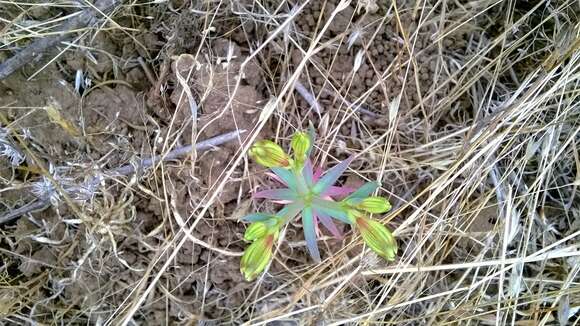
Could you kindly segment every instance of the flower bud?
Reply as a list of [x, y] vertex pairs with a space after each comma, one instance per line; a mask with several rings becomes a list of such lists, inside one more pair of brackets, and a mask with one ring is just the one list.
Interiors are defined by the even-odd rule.
[[248, 241], [253, 241], [257, 239], [262, 238], [267, 234], [268, 229], [265, 223], [261, 222], [255, 222], [250, 225], [246, 230], [245, 234], [244, 235], [244, 239]]
[[253, 242], [245, 251], [241, 259], [240, 270], [247, 281], [251, 281], [257, 276], [264, 271], [272, 256], [272, 249], [275, 238], [275, 234], [271, 233]]
[[385, 213], [391, 209], [391, 205], [388, 200], [382, 197], [375, 196], [371, 196], [363, 199], [357, 206], [357, 208], [365, 211], [369, 213], [376, 214]]
[[291, 145], [296, 160], [301, 161], [305, 160], [311, 145], [310, 137], [306, 133], [302, 132], [296, 132], [293, 136], [291, 141]]
[[362, 236], [365, 242], [372, 250], [385, 259], [390, 261], [394, 260], [397, 252], [397, 244], [395, 239], [389, 230], [382, 224], [363, 216], [356, 218], [356, 225]]
[[260, 140], [253, 145], [248, 152], [250, 156], [258, 163], [266, 167], [286, 167], [290, 165], [290, 160], [288, 156], [279, 145], [269, 140]]

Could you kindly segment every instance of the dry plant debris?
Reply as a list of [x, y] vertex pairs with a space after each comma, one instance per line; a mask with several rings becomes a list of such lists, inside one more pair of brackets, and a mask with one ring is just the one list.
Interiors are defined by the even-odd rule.
[[[97, 324], [102, 325], [165, 324], [188, 325], [253, 324], [482, 324], [574, 325], [580, 323], [580, 70], [580, 8], [577, 1], [356, 1], [338, 0], [285, 2], [275, 1], [5, 1], [0, 4], [0, 218], [11, 216], [0, 224], [0, 320], [6, 324]], [[238, 269], [244, 248], [244, 223], [239, 219], [253, 211], [274, 211], [272, 203], [252, 200], [250, 195], [270, 183], [262, 168], [246, 157], [251, 144], [264, 138], [288, 145], [295, 130], [305, 130], [311, 123], [317, 131], [314, 161], [329, 168], [355, 154], [357, 158], [337, 183], [351, 188], [375, 181], [394, 206], [380, 221], [392, 228], [400, 249], [394, 263], [365, 253], [362, 239], [345, 227], [343, 240], [322, 233], [316, 242], [324, 261], [312, 262], [299, 224], [289, 226], [268, 271], [252, 282], [246, 282]], [[230, 132], [234, 140], [197, 151], [187, 146]], [[147, 169], [140, 168], [144, 158], [155, 157]], [[113, 4], [110, 10], [93, 10], [105, 3]]]

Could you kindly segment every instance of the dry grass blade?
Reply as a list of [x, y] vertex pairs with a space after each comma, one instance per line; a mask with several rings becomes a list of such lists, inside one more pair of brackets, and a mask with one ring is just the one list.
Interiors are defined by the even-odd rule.
[[[0, 202], [7, 213], [0, 217], [0, 318], [10, 323], [45, 323], [117, 325], [151, 324], [202, 325], [329, 324], [427, 324], [535, 325], [576, 324], [580, 321], [580, 205], [580, 96], [579, 9], [577, 1], [362, 1], [335, 0], [286, 2], [266, 1], [32, 2], [0, 0], [0, 119]], [[255, 282], [244, 282], [239, 267], [246, 225], [237, 219], [253, 211], [275, 212], [278, 205], [251, 198], [255, 191], [277, 186], [245, 153], [256, 139], [270, 138], [287, 147], [294, 131], [311, 128], [317, 132], [313, 158], [323, 169], [352, 156], [356, 157], [339, 183], [357, 187], [367, 180], [381, 182], [376, 194], [390, 198], [393, 208], [388, 214], [371, 216], [393, 228], [399, 249], [396, 261], [389, 263], [372, 254], [355, 231], [344, 224], [345, 239], [337, 240], [318, 229], [322, 263], [309, 261], [299, 218], [289, 223], [275, 247], [275, 258]], [[32, 70], [27, 64], [43, 53], [58, 54]]]
[[[96, 18], [97, 14], [92, 10], [87, 10], [82, 12], [74, 17], [70, 17], [60, 30], [53, 35], [49, 35], [45, 37], [41, 37], [35, 42], [16, 54], [12, 57], [0, 64], [0, 80], [5, 79], [24, 65], [32, 61], [37, 59], [41, 56], [48, 50], [55, 46], [70, 36], [70, 32], [87, 26]], [[105, 16], [114, 10], [122, 2], [113, 0], [100, 0], [94, 5], [89, 5], [99, 14]]]

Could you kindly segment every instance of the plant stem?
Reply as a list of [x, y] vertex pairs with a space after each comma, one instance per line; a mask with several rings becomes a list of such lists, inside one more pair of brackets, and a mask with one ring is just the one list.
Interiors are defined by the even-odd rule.
[[[136, 166], [132, 165], [127, 165], [107, 171], [104, 175], [125, 176], [134, 173], [138, 169], [142, 169], [150, 167], [157, 163], [182, 157], [188, 155], [193, 150], [201, 151], [210, 149], [230, 141], [236, 140], [246, 130], [240, 130], [231, 132], [208, 139], [193, 145], [189, 145], [178, 148], [163, 155], [159, 155], [149, 158], [141, 160]], [[9, 211], [0, 217], [0, 225], [11, 221], [21, 216], [36, 210], [44, 208], [50, 204], [49, 199], [39, 199], [19, 208]], [[100, 176], [96, 176], [77, 189], [95, 189], [103, 178]]]
[[74, 35], [72, 31], [82, 28], [102, 19], [103, 15], [107, 15], [120, 5], [123, 2], [119, 0], [100, 0], [81, 12], [76, 16], [65, 23], [58, 33], [54, 33], [51, 37], [40, 38], [10, 58], [0, 64], [0, 80], [5, 79], [24, 65], [34, 61], [41, 57], [44, 53], [68, 38]]

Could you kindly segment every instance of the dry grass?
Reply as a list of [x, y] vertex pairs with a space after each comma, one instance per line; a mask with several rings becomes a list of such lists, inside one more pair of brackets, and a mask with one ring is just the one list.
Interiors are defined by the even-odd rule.
[[[328, 30], [349, 1], [339, 1], [327, 18], [317, 21], [317, 32], [312, 38], [298, 31], [296, 21], [309, 2], [300, 4], [261, 2], [233, 7], [231, 2], [213, 2], [197, 6], [172, 8], [178, 1], [127, 4], [115, 14], [144, 21], [142, 7], [153, 6], [157, 20], [194, 17], [197, 39], [189, 51], [198, 61], [206, 60], [208, 44], [218, 37], [211, 27], [233, 21], [246, 34], [248, 54], [242, 57], [240, 72], [248, 72], [253, 62], [260, 62], [261, 85], [273, 99], [243, 144], [207, 191], [191, 194], [189, 209], [180, 210], [172, 172], [176, 167], [189, 172], [191, 178], [202, 178], [195, 161], [161, 163], [140, 178], [106, 177], [109, 183], [83, 203], [67, 196], [65, 189], [52, 189], [62, 196], [53, 199], [69, 209], [48, 219], [64, 219], [63, 251], [49, 263], [41, 258], [42, 270], [27, 277], [10, 269], [14, 261], [39, 259], [13, 252], [14, 228], [1, 228], [0, 315], [8, 323], [94, 323], [131, 325], [153, 321], [177, 322], [173, 312], [180, 311], [182, 324], [202, 320], [210, 307], [221, 306], [221, 314], [212, 322], [258, 324], [282, 321], [292, 324], [517, 324], [578, 324], [580, 304], [580, 190], [580, 30], [578, 1], [541, 1], [531, 5], [511, 0], [460, 3], [449, 1], [424, 1], [383, 4], [381, 20], [392, 23], [401, 46], [396, 59], [361, 96], [352, 96], [352, 82], [341, 84], [316, 56], [323, 51], [336, 51], [351, 40], [358, 27], [353, 17], [339, 36], [328, 38]], [[381, 219], [394, 229], [400, 246], [399, 260], [389, 265], [361, 246], [361, 239], [349, 233], [341, 248], [326, 240], [319, 244], [327, 259], [317, 265], [308, 260], [292, 259], [302, 245], [289, 226], [270, 270], [252, 284], [231, 290], [244, 298], [236, 305], [224, 304], [227, 293], [211, 296], [211, 275], [238, 261], [239, 247], [198, 239], [196, 231], [214, 216], [219, 195], [236, 180], [246, 184], [235, 203], [240, 207], [249, 205], [247, 192], [263, 179], [249, 164], [244, 153], [263, 129], [273, 127], [276, 136], [284, 142], [297, 129], [308, 127], [310, 119], [318, 129], [318, 163], [330, 164], [352, 152], [358, 157], [348, 174], [380, 182], [396, 208]], [[43, 22], [26, 22], [20, 16], [2, 18], [2, 49], [11, 49], [24, 39], [46, 37], [66, 16]], [[160, 225], [146, 234], [136, 229], [136, 198], [145, 196], [159, 202]], [[176, 139], [185, 131], [174, 114], [167, 125], [169, 136], [148, 143], [150, 153], [167, 153], [179, 145]], [[105, 295], [94, 301], [61, 295], [66, 288], [77, 281], [83, 270], [96, 289]], [[199, 271], [177, 259], [191, 243], [204, 248], [212, 258]], [[435, 53], [430, 59], [435, 68], [428, 90], [408, 84], [422, 85], [418, 54]], [[198, 275], [198, 287], [187, 300], [178, 295], [182, 272]], [[372, 92], [389, 88], [398, 75], [403, 82], [380, 108], [370, 104]], [[32, 146], [7, 124], [12, 140], [41, 167], [45, 165]], [[119, 29], [135, 40], [136, 24], [119, 26], [114, 14], [99, 29]], [[321, 111], [306, 108], [294, 85], [299, 80]], [[125, 261], [127, 244], [144, 248], [138, 264]], [[446, 40], [454, 39], [460, 31], [466, 36], [463, 51], [448, 51]], [[40, 234], [31, 236], [35, 243], [52, 248], [63, 244]], [[79, 163], [63, 173], [80, 182], [83, 167]], [[28, 191], [26, 185], [6, 178], [7, 190]], [[309, 79], [316, 69], [323, 76], [327, 91]], [[45, 177], [60, 186], [64, 181], [46, 167]], [[359, 46], [364, 61], [375, 41], [371, 36], [367, 45]], [[237, 100], [232, 95], [218, 117], [226, 116]], [[32, 5], [0, 0], [18, 7], [24, 17]], [[403, 105], [410, 92], [418, 92], [416, 105]], [[227, 232], [228, 216], [211, 225]], [[434, 27], [428, 46], [416, 41]], [[416, 27], [409, 31], [405, 16], [413, 14]], [[323, 102], [321, 93], [331, 91], [334, 103]], [[177, 46], [166, 46], [159, 53], [173, 55]], [[130, 270], [130, 278], [116, 279], [120, 270]], [[163, 71], [163, 64], [152, 56], [148, 62], [159, 64], [154, 70]], [[88, 37], [96, 31], [87, 29], [74, 35]], [[180, 99], [192, 105], [192, 94], [183, 94]], [[194, 121], [192, 139], [202, 132]], [[375, 34], [374, 25], [364, 29], [367, 36]], [[298, 52], [302, 57], [298, 64], [291, 63]], [[243, 84], [238, 77], [232, 94]], [[53, 6], [73, 6], [64, 1]], [[180, 85], [188, 84], [180, 75]]]

